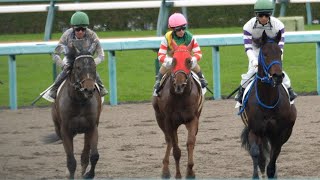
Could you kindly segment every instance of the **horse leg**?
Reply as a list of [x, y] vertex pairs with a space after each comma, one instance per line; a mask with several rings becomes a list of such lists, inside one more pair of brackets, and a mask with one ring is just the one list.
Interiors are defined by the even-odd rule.
[[249, 136], [250, 149], [249, 152], [253, 161], [253, 174], [252, 178], [255, 179], [259, 179], [258, 170], [259, 159], [260, 151], [258, 143], [258, 137], [251, 131], [250, 131], [248, 136]]
[[187, 167], [186, 178], [188, 179], [192, 178], [193, 179], [195, 178], [195, 174], [193, 170], [194, 163], [193, 158], [194, 147], [195, 145], [196, 140], [196, 136], [198, 129], [198, 125], [199, 123], [198, 118], [193, 119], [195, 120], [190, 121], [192, 122], [186, 124], [186, 127], [188, 131], [187, 145], [188, 157], [188, 162]]
[[177, 179], [181, 179], [180, 165], [181, 151], [178, 145], [178, 142], [177, 129], [176, 129], [171, 132], [172, 141], [173, 151], [173, 155], [175, 160], [176, 170], [176, 174], [175, 178]]
[[276, 161], [281, 151], [282, 145], [288, 140], [291, 135], [292, 131], [292, 127], [282, 131], [281, 135], [271, 139], [270, 138], [271, 146], [270, 161], [267, 167], [267, 174], [268, 178], [276, 178]]
[[92, 132], [88, 133], [85, 134], [85, 137], [86, 141], [90, 141], [87, 143], [90, 143], [90, 150], [91, 148], [90, 159], [91, 167], [89, 171], [83, 176], [86, 179], [90, 179], [94, 178], [95, 174], [95, 169], [97, 162], [99, 159], [99, 154], [97, 149], [98, 139], [98, 131], [97, 126], [95, 126]]
[[69, 173], [69, 179], [74, 179], [75, 169], [76, 171], [76, 164], [77, 166], [76, 160], [74, 156], [73, 142], [73, 138], [72, 134], [68, 133], [63, 127], [61, 133], [63, 139], [63, 143], [64, 149], [66, 153], [67, 161], [67, 166]]
[[263, 138], [262, 141], [261, 145], [260, 146], [260, 152], [258, 161], [260, 172], [261, 170], [261, 177], [264, 178], [266, 177], [265, 171], [266, 167], [266, 160], [269, 155], [268, 156], [269, 152], [269, 146], [267, 138]]
[[82, 169], [81, 174], [83, 177], [85, 173], [88, 165], [89, 163], [90, 146], [90, 141], [87, 134], [85, 134], [84, 141], [84, 146], [81, 156], [81, 163]]
[[165, 133], [165, 138], [167, 146], [166, 149], [165, 155], [163, 159], [163, 165], [162, 174], [162, 178], [169, 179], [171, 177], [169, 167], [169, 158], [172, 147], [172, 143], [169, 136], [166, 134]]
[[281, 149], [281, 145], [271, 145], [270, 161], [267, 167], [267, 174], [268, 178], [276, 178], [276, 161], [280, 153]]

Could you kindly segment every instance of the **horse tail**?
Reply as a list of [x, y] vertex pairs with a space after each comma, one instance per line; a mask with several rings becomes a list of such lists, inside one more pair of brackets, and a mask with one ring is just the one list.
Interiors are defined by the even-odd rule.
[[49, 144], [55, 143], [60, 140], [61, 140], [59, 136], [55, 133], [51, 133], [53, 134], [50, 134], [44, 137], [42, 141], [44, 142], [42, 143]]
[[248, 137], [249, 133], [249, 128], [246, 126], [242, 131], [241, 136], [241, 140], [242, 144], [241, 145], [245, 150], [250, 151], [250, 146]]
[[[249, 128], [247, 127], [245, 127], [242, 132], [241, 135], [241, 139], [242, 145], [241, 145], [245, 150], [250, 151], [250, 145], [248, 137], [249, 133]], [[263, 138], [262, 141], [262, 146], [263, 154], [265, 157], [269, 157], [270, 151], [270, 147], [269, 140], [267, 138]]]

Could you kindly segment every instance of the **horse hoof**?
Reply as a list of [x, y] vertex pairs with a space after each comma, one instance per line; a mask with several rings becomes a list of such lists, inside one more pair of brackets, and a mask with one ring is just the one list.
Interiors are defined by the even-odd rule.
[[96, 174], [88, 172], [82, 177], [85, 179], [93, 179], [95, 175]]
[[171, 175], [170, 176], [170, 172], [166, 173], [163, 173], [161, 177], [163, 179], [170, 179]]
[[188, 174], [186, 177], [186, 179], [195, 179], [195, 174], [193, 172], [192, 174]]

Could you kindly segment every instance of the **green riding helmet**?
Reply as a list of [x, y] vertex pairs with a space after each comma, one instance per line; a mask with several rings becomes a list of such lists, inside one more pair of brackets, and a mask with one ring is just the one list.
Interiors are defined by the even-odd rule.
[[87, 27], [89, 24], [89, 18], [87, 14], [83, 12], [79, 11], [75, 13], [74, 13], [71, 18], [70, 23], [72, 26], [81, 27]]
[[274, 8], [273, 1], [271, 0], [257, 0], [254, 6], [254, 12], [257, 13], [269, 13], [271, 14], [273, 12]]

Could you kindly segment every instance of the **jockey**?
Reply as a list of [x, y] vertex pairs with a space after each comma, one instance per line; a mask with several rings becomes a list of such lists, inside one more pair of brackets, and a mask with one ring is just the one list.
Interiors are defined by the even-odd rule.
[[[243, 37], [245, 50], [249, 60], [248, 71], [246, 74], [242, 74], [241, 86], [239, 90], [237, 95], [235, 96], [235, 100], [242, 103], [243, 93], [245, 88], [246, 88], [250, 81], [254, 79], [254, 75], [257, 71], [258, 62], [258, 58], [260, 49], [256, 43], [256, 42], [262, 35], [263, 31], [265, 31], [269, 37], [275, 37], [280, 29], [282, 37], [278, 44], [282, 51], [283, 52], [285, 41], [284, 35], [285, 29], [284, 24], [278, 19], [272, 16], [274, 8], [272, 0], [257, 0], [254, 6], [254, 11], [256, 16], [249, 20], [243, 27]], [[297, 96], [291, 87], [291, 83], [289, 78], [287, 74], [283, 71], [285, 75], [283, 79], [283, 83], [288, 90], [290, 98], [290, 101], [294, 100]], [[283, 61], [283, 54], [281, 58]]]
[[[79, 12], [74, 13], [71, 18], [70, 23], [72, 27], [65, 31], [61, 37], [57, 46], [53, 54], [53, 59], [58, 65], [62, 67], [62, 71], [57, 77], [52, 88], [49, 93], [49, 96], [55, 99], [56, 97], [57, 90], [60, 85], [63, 81], [67, 75], [72, 66], [75, 56], [85, 52], [92, 54], [92, 55], [97, 54], [97, 56], [94, 60], [96, 65], [100, 63], [104, 60], [104, 51], [100, 44], [99, 38], [95, 32], [88, 28], [89, 22], [89, 18], [86, 13], [78, 11]], [[108, 93], [103, 85], [99, 75], [97, 72], [96, 81], [100, 89], [100, 95], [104, 96]], [[79, 54], [74, 54], [69, 50], [74, 47], [80, 50]], [[63, 54], [64, 56], [63, 60], [61, 60], [60, 55]]]
[[171, 45], [172, 39], [179, 45], [183, 44], [187, 46], [192, 42], [192, 48], [193, 56], [191, 60], [192, 61], [192, 65], [191, 69], [197, 74], [201, 83], [202, 88], [206, 87], [208, 83], [204, 78], [204, 77], [197, 62], [201, 60], [202, 54], [200, 47], [196, 40], [190, 32], [186, 29], [187, 21], [185, 17], [180, 13], [173, 13], [169, 18], [168, 26], [172, 31], [167, 32], [164, 37], [161, 43], [158, 53], [158, 59], [162, 64], [159, 70], [154, 88], [153, 96], [158, 96], [158, 92], [160, 91], [160, 82], [164, 74], [171, 68], [172, 60], [173, 58], [167, 53], [172, 49]]

